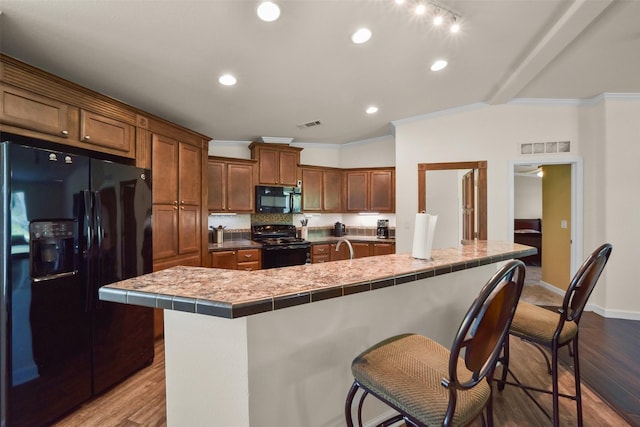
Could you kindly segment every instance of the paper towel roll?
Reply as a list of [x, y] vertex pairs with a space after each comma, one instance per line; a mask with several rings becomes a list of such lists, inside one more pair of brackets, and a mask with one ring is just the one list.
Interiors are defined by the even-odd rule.
[[412, 257], [422, 259], [431, 259], [431, 254], [434, 232], [437, 220], [437, 215], [431, 215], [424, 213], [417, 213], [415, 218]]

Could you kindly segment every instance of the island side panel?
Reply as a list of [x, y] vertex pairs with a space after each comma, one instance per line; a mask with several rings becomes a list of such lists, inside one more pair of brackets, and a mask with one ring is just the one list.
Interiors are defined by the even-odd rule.
[[247, 318], [227, 319], [165, 309], [165, 357], [167, 422], [167, 426], [249, 426], [248, 369]]
[[[353, 378], [349, 367], [355, 356], [378, 341], [397, 334], [411, 332], [427, 335], [449, 349], [462, 318], [481, 288], [496, 270], [496, 263], [400, 285], [248, 317], [249, 385], [250, 426], [309, 427], [344, 427], [344, 401]], [[373, 404], [374, 399], [368, 399], [365, 411], [366, 419], [382, 417], [388, 408]]]

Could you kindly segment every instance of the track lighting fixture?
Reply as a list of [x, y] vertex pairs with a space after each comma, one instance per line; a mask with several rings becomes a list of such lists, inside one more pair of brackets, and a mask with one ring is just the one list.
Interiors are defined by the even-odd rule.
[[434, 27], [442, 27], [446, 24], [452, 34], [458, 33], [461, 29], [460, 14], [449, 9], [438, 3], [427, 0], [394, 0], [394, 3], [400, 7], [406, 7], [413, 12], [414, 15], [421, 17], [426, 17], [431, 20]]

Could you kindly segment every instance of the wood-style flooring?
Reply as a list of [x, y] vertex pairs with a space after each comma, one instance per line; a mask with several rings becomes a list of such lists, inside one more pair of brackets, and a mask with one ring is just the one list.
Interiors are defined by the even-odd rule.
[[[603, 381], [601, 394], [627, 398], [638, 399], [640, 378], [637, 359], [640, 336], [639, 322], [624, 321], [622, 327], [616, 319], [604, 319], [592, 313], [585, 313], [581, 327], [581, 361], [583, 384], [583, 409], [585, 426], [639, 426], [637, 400], [630, 402], [629, 422], [620, 416], [611, 406], [592, 390], [585, 377], [593, 370], [601, 372], [603, 379], [588, 380], [595, 382]], [[144, 369], [113, 389], [80, 407], [74, 412], [54, 425], [55, 427], [88, 426], [113, 427], [166, 426], [164, 367], [164, 342], [160, 340], [156, 342], [156, 356], [152, 365]], [[507, 386], [503, 392], [494, 391], [494, 420], [496, 426], [548, 426], [552, 424], [519, 388]], [[548, 388], [550, 384], [542, 355], [517, 339], [511, 339], [511, 365], [520, 379], [530, 384]], [[562, 426], [576, 426], [575, 404], [567, 399], [560, 399]], [[561, 369], [561, 391], [569, 392], [573, 386], [573, 375], [564, 365]], [[539, 402], [551, 413], [551, 401], [549, 396], [540, 394]], [[630, 376], [636, 379], [627, 382], [620, 380]], [[623, 406], [624, 402], [615, 405]], [[478, 421], [474, 426], [482, 424]]]

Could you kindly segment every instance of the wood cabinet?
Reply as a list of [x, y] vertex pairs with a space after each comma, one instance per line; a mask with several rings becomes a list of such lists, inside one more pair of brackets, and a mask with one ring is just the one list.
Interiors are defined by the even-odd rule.
[[174, 260], [178, 257], [190, 256], [200, 260], [203, 230], [201, 223], [201, 208], [202, 192], [201, 188], [202, 166], [202, 148], [178, 141], [162, 135], [154, 134], [152, 143], [153, 199], [153, 231], [154, 263]]
[[70, 117], [70, 106], [65, 103], [21, 89], [2, 84], [0, 87], [0, 97], [2, 104], [0, 111], [0, 118], [2, 122], [53, 135], [66, 138], [70, 136], [77, 136], [77, 132], [73, 135], [73, 131], [71, 127], [72, 121]]
[[331, 261], [345, 260], [350, 259], [350, 253], [348, 245], [344, 244], [344, 243], [340, 245], [340, 248], [336, 251], [337, 243], [330, 245], [330, 253]]
[[0, 110], [0, 121], [20, 128], [63, 138], [65, 144], [135, 159], [135, 126], [126, 122], [88, 111], [55, 99], [44, 96], [22, 89], [3, 84], [0, 87], [0, 98], [2, 102]]
[[301, 167], [303, 204], [302, 208], [304, 212], [340, 212], [342, 208], [342, 180], [343, 172], [339, 169], [326, 168], [309, 166]]
[[256, 142], [252, 142], [249, 146], [251, 153], [251, 158], [258, 161], [258, 184], [263, 185], [273, 185], [296, 186], [298, 179], [298, 165], [300, 161], [300, 152], [302, 148], [279, 144], [268, 144]]
[[135, 157], [135, 128], [133, 125], [85, 110], [80, 110], [80, 140], [86, 145], [99, 151], [105, 149], [112, 153], [118, 153], [123, 156], [133, 158]]
[[248, 271], [261, 269], [261, 249], [256, 248], [254, 249], [244, 249], [225, 251], [217, 251], [211, 252], [211, 266], [214, 268], [219, 268]]
[[[350, 254], [348, 246], [344, 242], [336, 252], [337, 243], [323, 244], [313, 244], [311, 252], [312, 254], [312, 263], [332, 261], [346, 260], [350, 258]], [[391, 254], [395, 253], [395, 243], [389, 242], [355, 242], [351, 241], [354, 254], [354, 259], [372, 256]]]
[[370, 245], [369, 243], [361, 242], [352, 242], [353, 249], [354, 255], [354, 259], [357, 258], [361, 258], [370, 256]]
[[329, 244], [314, 244], [311, 248], [311, 259], [312, 263], [321, 263], [331, 261], [330, 246]]
[[395, 253], [395, 243], [379, 243], [371, 243], [370, 252], [371, 256], [384, 255], [391, 254]]
[[221, 212], [250, 213], [254, 211], [254, 180], [255, 160], [229, 159], [225, 158], [209, 157], [207, 174], [208, 190], [208, 208], [209, 212]]
[[378, 169], [352, 169], [345, 172], [345, 184], [346, 212], [385, 212], [390, 213], [395, 212], [395, 172], [394, 168], [380, 168]]

